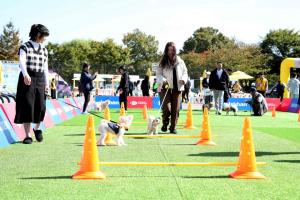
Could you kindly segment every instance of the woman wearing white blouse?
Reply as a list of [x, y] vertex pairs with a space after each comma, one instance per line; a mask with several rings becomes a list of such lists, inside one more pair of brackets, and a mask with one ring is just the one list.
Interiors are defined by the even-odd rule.
[[30, 34], [29, 32], [30, 40], [22, 44], [19, 50], [19, 59], [21, 72], [19, 76], [16, 98], [16, 113], [14, 121], [17, 124], [23, 124], [25, 132], [25, 137], [23, 141], [24, 144], [31, 144], [32, 140], [30, 132], [31, 132], [31, 123], [37, 124], [33, 130], [35, 137], [38, 142], [41, 142], [43, 139], [42, 131], [40, 129], [40, 124], [43, 120], [45, 115], [46, 110], [45, 93], [49, 89], [48, 72], [48, 53], [46, 48], [42, 46], [42, 44], [47, 36], [49, 36], [49, 30], [43, 25], [39, 24], [35, 24], [31, 26]]

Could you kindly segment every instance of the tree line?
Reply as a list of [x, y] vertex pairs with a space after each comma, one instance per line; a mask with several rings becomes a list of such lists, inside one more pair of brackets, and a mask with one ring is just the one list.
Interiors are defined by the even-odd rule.
[[[180, 55], [186, 63], [191, 79], [199, 79], [204, 70], [213, 70], [217, 61], [222, 61], [225, 68], [231, 71], [235, 71], [240, 70], [254, 76], [261, 72], [268, 74], [269, 78], [273, 81], [279, 77], [280, 64], [283, 59], [289, 57], [300, 57], [300, 36], [299, 32], [292, 29], [285, 29], [271, 30], [263, 37], [261, 42], [254, 44], [247, 44], [228, 37], [215, 28], [211, 27], [199, 27], [184, 43], [183, 48], [178, 51]], [[107, 39], [102, 41], [77, 39], [59, 44], [50, 42], [46, 46], [49, 53], [49, 67], [61, 74], [66, 80], [70, 81], [73, 77], [73, 73], [80, 72], [82, 62], [88, 62], [93, 66], [93, 70], [102, 73], [116, 73], [116, 69], [120, 66], [126, 66], [131, 74], [135, 74], [142, 75], [146, 74], [147, 68], [151, 68], [153, 63], [158, 63], [162, 54], [158, 49], [159, 43], [155, 36], [146, 34], [137, 28], [131, 32], [124, 34], [122, 45], [117, 44], [113, 39]], [[8, 22], [3, 28], [3, 32], [0, 36], [0, 60], [18, 60], [18, 51], [21, 41], [19, 36], [19, 32], [14, 26], [12, 22]]]

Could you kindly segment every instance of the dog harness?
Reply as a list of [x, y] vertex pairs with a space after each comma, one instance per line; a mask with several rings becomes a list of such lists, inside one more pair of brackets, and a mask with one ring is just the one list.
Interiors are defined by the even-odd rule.
[[109, 122], [108, 125], [110, 129], [114, 131], [115, 134], [118, 134], [119, 132], [120, 126], [118, 124]]

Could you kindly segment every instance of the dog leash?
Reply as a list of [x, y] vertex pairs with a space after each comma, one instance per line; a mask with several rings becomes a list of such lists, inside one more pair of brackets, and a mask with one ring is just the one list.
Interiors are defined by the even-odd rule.
[[[79, 107], [69, 103], [65, 101], [61, 100], [58, 98], [57, 100], [62, 102], [68, 105], [78, 109], [81, 110], [81, 108], [79, 108]], [[90, 111], [87, 111], [88, 113], [93, 115], [99, 118], [104, 119], [105, 119], [105, 118]], [[110, 120], [109, 119], [110, 122], [117, 123], [116, 121]], [[50, 95], [46, 94], [45, 93], [46, 96], [51, 97]]]
[[158, 116], [164, 103], [166, 97], [169, 90], [169, 86], [168, 85], [166, 92], [162, 101], [159, 109], [157, 113]]

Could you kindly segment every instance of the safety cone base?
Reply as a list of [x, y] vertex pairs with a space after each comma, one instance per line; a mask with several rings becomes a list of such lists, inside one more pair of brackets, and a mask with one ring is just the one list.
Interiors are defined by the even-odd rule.
[[196, 127], [194, 126], [185, 126], [182, 128], [189, 129], [196, 129]]
[[230, 177], [237, 179], [263, 179], [267, 178], [264, 176], [259, 172], [244, 172], [236, 171], [232, 173], [231, 172]]
[[197, 145], [201, 145], [214, 146], [216, 145], [216, 143], [210, 140], [207, 140], [203, 139], [199, 141], [195, 144]]
[[106, 178], [105, 174], [102, 171], [90, 172], [79, 171], [73, 175], [72, 178], [75, 179], [106, 179]]

